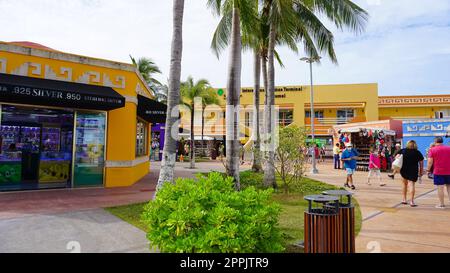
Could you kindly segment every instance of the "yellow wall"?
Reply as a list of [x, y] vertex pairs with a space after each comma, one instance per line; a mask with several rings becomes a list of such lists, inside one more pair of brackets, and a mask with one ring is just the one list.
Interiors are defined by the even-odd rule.
[[[356, 117], [358, 117], [358, 121], [377, 121], [379, 116], [378, 107], [378, 84], [342, 84], [340, 85], [320, 85], [314, 86], [314, 103], [318, 104], [321, 103], [334, 104], [332, 108], [324, 110], [325, 118], [337, 118], [337, 109], [340, 109], [339, 105], [343, 106], [347, 103], [363, 103], [364, 109], [355, 108]], [[275, 104], [281, 107], [290, 108], [294, 109], [294, 123], [300, 126], [305, 126], [305, 109], [305, 105], [310, 104], [310, 86], [290, 86], [286, 87], [277, 87], [276, 96], [283, 96], [275, 99]], [[245, 107], [249, 105], [253, 105], [253, 88], [244, 88], [241, 97], [241, 106]], [[264, 104], [265, 98], [265, 93], [261, 91], [260, 100], [261, 104]], [[226, 95], [220, 97], [223, 107], [226, 102]], [[296, 91], [289, 91], [290, 87], [296, 89]], [[245, 115], [241, 115], [242, 120]]]
[[[142, 79], [131, 65], [51, 51], [32, 49], [20, 46], [14, 46], [0, 42], [0, 73], [16, 74], [24, 76], [39, 78], [54, 79], [55, 73], [59, 80], [73, 82], [79, 82], [96, 85], [108, 85], [125, 97], [127, 102], [125, 107], [108, 112], [106, 159], [108, 166], [118, 166], [132, 162], [133, 167], [106, 167], [106, 176], [105, 183], [106, 187], [129, 186], [136, 182], [149, 172], [149, 162], [136, 163], [135, 147], [136, 143], [137, 98], [138, 94], [150, 97], [150, 93]], [[149, 130], [148, 143], [151, 135]]]
[[147, 162], [137, 165], [133, 167], [110, 168], [106, 168], [106, 174], [107, 187], [119, 187], [130, 186], [141, 179], [149, 173], [150, 164], [147, 160]]
[[449, 107], [397, 107], [393, 106], [392, 108], [380, 108], [379, 115], [380, 119], [386, 119], [390, 118], [397, 119], [424, 118], [435, 118], [435, 111], [444, 111], [450, 109], [450, 104]]

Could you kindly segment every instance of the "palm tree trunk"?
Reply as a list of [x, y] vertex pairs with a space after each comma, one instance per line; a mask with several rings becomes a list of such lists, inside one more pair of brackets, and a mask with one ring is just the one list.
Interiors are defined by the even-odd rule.
[[177, 123], [179, 116], [180, 88], [181, 68], [181, 64], [183, 44], [182, 32], [183, 28], [184, 0], [173, 0], [173, 36], [171, 50], [171, 60], [169, 80], [169, 86], [165, 138], [165, 142], [160, 172], [157, 187], [157, 191], [162, 187], [165, 182], [174, 183], [174, 171], [176, 160], [176, 154], [178, 135], [178, 128], [172, 129]]
[[261, 143], [260, 134], [260, 115], [259, 111], [260, 107], [260, 89], [261, 67], [261, 60], [259, 52], [255, 50], [254, 55], [254, 81], [255, 85], [254, 90], [254, 99], [253, 130], [253, 134], [254, 138], [253, 139], [254, 143], [253, 160], [252, 170], [256, 172], [261, 172], [262, 168], [261, 163], [261, 156], [260, 141]]
[[268, 59], [268, 87], [266, 91], [266, 122], [267, 138], [268, 157], [265, 171], [264, 182], [265, 186], [273, 186], [275, 189], [277, 186], [275, 176], [275, 141], [274, 137], [276, 123], [275, 125], [275, 75], [274, 58], [274, 54], [276, 39], [276, 29], [273, 23], [271, 23], [270, 28], [269, 40]]
[[190, 138], [191, 136], [190, 145], [190, 168], [193, 169], [195, 168], [195, 134], [194, 130], [195, 114], [195, 108], [194, 103], [192, 103], [191, 108], [191, 129]]
[[267, 115], [267, 111], [266, 111], [268, 103], [268, 96], [267, 98], [268, 92], [267, 93], [268, 87], [268, 82], [267, 63], [267, 58], [266, 53], [263, 53], [261, 56], [262, 72], [263, 76], [264, 88], [265, 99], [264, 104], [264, 118], [263, 116], [264, 121], [264, 125], [262, 129], [263, 129], [264, 137], [266, 140], [267, 132], [267, 125], [266, 127], [268, 117]]
[[227, 174], [234, 178], [236, 190], [240, 190], [239, 166], [240, 160], [239, 122], [241, 82], [241, 76], [242, 58], [241, 54], [242, 46], [240, 24], [240, 16], [239, 11], [235, 6], [233, 9], [231, 42], [227, 86], [226, 124], [226, 164]]

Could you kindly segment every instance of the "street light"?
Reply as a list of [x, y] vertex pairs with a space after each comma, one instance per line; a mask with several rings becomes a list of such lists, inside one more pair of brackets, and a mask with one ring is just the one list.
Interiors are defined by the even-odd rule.
[[[304, 57], [299, 60], [304, 61], [310, 64], [310, 73], [311, 89], [310, 93], [311, 101], [310, 105], [311, 107], [310, 111], [311, 125], [311, 137], [313, 145], [314, 145], [315, 145], [315, 126], [314, 122], [315, 122], [314, 100], [314, 93], [313, 78], [312, 63], [320, 61], [321, 57], [317, 56], [318, 57]], [[313, 146], [312, 159], [312, 168], [311, 173], [314, 174], [318, 174], [319, 172], [316, 166], [316, 155], [314, 146]]]

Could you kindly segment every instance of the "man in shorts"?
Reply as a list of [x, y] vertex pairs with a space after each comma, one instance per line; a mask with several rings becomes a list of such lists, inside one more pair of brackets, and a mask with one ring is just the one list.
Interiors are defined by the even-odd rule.
[[356, 188], [353, 183], [353, 174], [355, 173], [357, 164], [356, 159], [358, 158], [359, 154], [353, 147], [354, 146], [350, 143], [346, 143], [346, 149], [343, 151], [341, 159], [343, 160], [345, 169], [346, 169], [347, 173], [347, 179], [345, 184], [344, 185], [345, 187], [349, 187], [353, 190], [357, 189]]
[[443, 137], [436, 137], [434, 147], [429, 150], [428, 159], [427, 171], [430, 175], [431, 171], [434, 175], [434, 183], [438, 190], [438, 195], [440, 203], [436, 208], [441, 209], [445, 209], [444, 199], [445, 195], [444, 191], [446, 190], [450, 199], [450, 147], [443, 144]]

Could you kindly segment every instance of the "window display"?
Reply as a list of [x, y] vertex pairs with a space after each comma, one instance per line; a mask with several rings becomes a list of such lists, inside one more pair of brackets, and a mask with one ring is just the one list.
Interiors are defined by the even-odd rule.
[[[69, 113], [65, 111], [37, 108], [2, 105], [0, 133], [0, 190], [12, 190], [54, 188], [66, 187], [70, 185], [71, 178], [72, 146], [72, 130], [67, 128], [73, 128], [73, 113]], [[62, 127], [66, 128], [66, 134], [71, 139], [65, 139], [66, 145], [62, 151], [61, 138]]]
[[104, 163], [104, 153], [106, 117], [104, 113], [78, 113], [76, 120], [76, 142], [74, 180], [75, 187], [98, 186], [103, 185]]
[[[58, 188], [72, 187], [72, 182], [74, 187], [103, 186], [104, 169], [106, 118], [106, 113], [93, 113], [71, 112], [54, 109], [6, 105], [1, 105], [0, 110], [0, 191]], [[138, 150], [146, 152], [145, 139], [147, 124], [139, 125], [138, 138], [144, 146], [140, 145]]]

